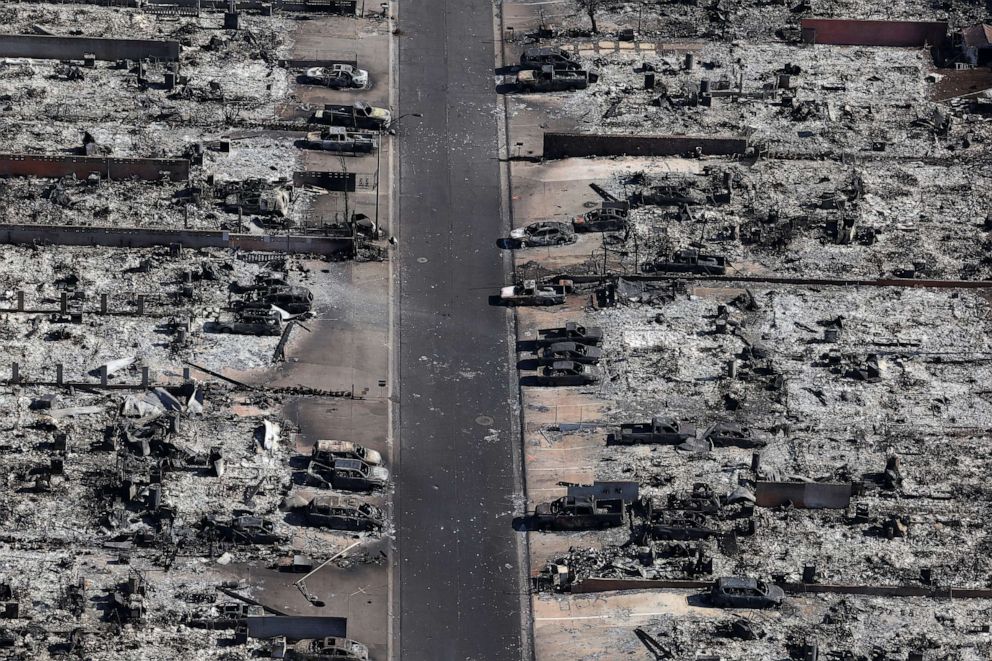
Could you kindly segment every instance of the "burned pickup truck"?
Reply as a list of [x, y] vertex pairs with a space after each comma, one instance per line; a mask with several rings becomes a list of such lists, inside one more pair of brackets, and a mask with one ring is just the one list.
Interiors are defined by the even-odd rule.
[[726, 273], [727, 262], [724, 256], [704, 254], [695, 249], [690, 248], [676, 251], [670, 256], [660, 256], [653, 260], [641, 265], [641, 271], [645, 273], [664, 272], [691, 273], [706, 275], [722, 275]]
[[253, 515], [238, 515], [228, 518], [215, 515], [207, 515], [201, 525], [204, 532], [207, 536], [235, 544], [266, 545], [277, 544], [286, 541], [286, 537], [279, 533], [274, 523], [261, 517]]
[[338, 459], [358, 459], [372, 466], [382, 465], [382, 457], [379, 452], [353, 442], [336, 440], [317, 440], [311, 451], [311, 461], [328, 464], [332, 463]]
[[311, 311], [313, 299], [312, 291], [304, 287], [285, 285], [265, 286], [253, 287], [247, 290], [243, 298], [232, 303], [232, 308], [237, 312], [251, 307], [256, 309], [269, 306], [275, 306], [291, 314], [301, 314]]
[[380, 131], [388, 128], [392, 118], [390, 111], [384, 108], [376, 107], [364, 102], [357, 102], [350, 105], [327, 104], [321, 109], [316, 110], [310, 119], [310, 123], [336, 126], [340, 126], [353, 129], [366, 129]]
[[540, 306], [559, 305], [565, 302], [566, 294], [571, 292], [572, 285], [571, 281], [565, 280], [561, 281], [557, 284], [538, 284], [536, 280], [526, 280], [521, 283], [515, 285], [503, 287], [500, 292], [500, 302], [505, 305], [531, 305]]
[[539, 529], [567, 530], [615, 527], [623, 524], [625, 515], [632, 504], [638, 501], [639, 493], [639, 483], [630, 481], [597, 481], [590, 484], [566, 484], [567, 488], [566, 495], [552, 502], [539, 504], [531, 518], [531, 527]]
[[656, 416], [652, 418], [650, 422], [621, 424], [620, 434], [611, 434], [607, 440], [608, 444], [614, 445], [625, 444], [629, 445], [638, 444], [655, 444], [678, 445], [696, 436], [696, 426], [682, 423], [674, 418]]
[[294, 191], [292, 185], [283, 180], [274, 182], [257, 179], [239, 181], [225, 182], [214, 186], [214, 196], [223, 201], [223, 208], [228, 212], [283, 217], [287, 216]]
[[548, 503], [538, 504], [531, 518], [531, 527], [541, 530], [584, 530], [617, 527], [623, 525], [628, 507], [623, 499], [598, 499], [592, 495], [582, 495], [580, 496], [565, 496]]
[[598, 364], [602, 356], [602, 348], [573, 342], [559, 342], [540, 349], [536, 353], [539, 366], [552, 365], [557, 362], [564, 361], [593, 365]]
[[550, 65], [545, 65], [538, 69], [528, 69], [519, 72], [504, 83], [512, 85], [513, 89], [519, 93], [531, 93], [565, 91], [569, 91], [586, 89], [590, 83], [595, 83], [598, 79], [598, 75], [584, 70], [568, 69], [558, 69]]
[[578, 386], [596, 384], [600, 379], [600, 369], [594, 365], [582, 364], [569, 360], [561, 360], [543, 368], [536, 377], [537, 384], [541, 386]]
[[588, 327], [573, 321], [569, 321], [562, 327], [538, 330], [538, 337], [534, 342], [535, 347], [547, 347], [562, 342], [569, 342], [593, 346], [598, 345], [604, 336], [601, 327]]
[[377, 149], [377, 143], [373, 134], [364, 132], [353, 132], [344, 127], [336, 126], [330, 126], [318, 131], [308, 132], [303, 143], [303, 148], [352, 154], [371, 153]]
[[526, 49], [521, 55], [520, 62], [521, 68], [530, 69], [539, 69], [549, 65], [558, 70], [576, 70], [581, 69], [581, 64], [567, 51], [560, 48], [550, 47], [534, 47]]

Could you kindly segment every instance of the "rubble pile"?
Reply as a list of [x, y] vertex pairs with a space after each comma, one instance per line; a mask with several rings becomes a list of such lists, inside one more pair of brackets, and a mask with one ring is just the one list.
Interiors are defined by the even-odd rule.
[[[543, 50], [573, 69], [598, 74], [585, 88], [537, 95], [526, 89], [507, 89], [511, 138], [536, 146], [531, 126], [560, 134], [544, 145], [556, 162], [520, 165], [514, 189], [528, 223], [570, 220], [580, 236], [574, 247], [517, 248], [516, 273], [567, 291], [517, 314], [529, 496], [528, 513], [516, 522], [530, 536], [537, 646], [550, 658], [596, 659], [652, 651], [659, 658], [754, 659], [980, 659], [992, 653], [986, 609], [992, 581], [985, 531], [989, 498], [985, 452], [992, 415], [984, 383], [992, 378], [988, 292], [987, 90], [992, 84], [983, 43], [975, 45], [984, 17], [974, 6], [899, 4], [882, 12], [852, 4], [574, 3], [552, 15], [550, 7], [526, 15], [541, 26], [516, 47], [523, 68]], [[875, 46], [864, 24], [838, 27], [855, 45], [828, 45], [830, 30], [801, 36], [799, 20], [809, 18], [947, 21], [947, 39], [911, 47]], [[579, 345], [546, 351], [540, 337], [566, 325]], [[698, 148], [677, 149], [683, 136], [745, 138], [746, 149], [701, 140]], [[602, 153], [591, 163], [567, 155]], [[720, 593], [724, 580], [735, 586], [730, 599]], [[619, 136], [652, 136], [642, 145]], [[618, 139], [577, 139], [571, 133]], [[590, 32], [590, 5], [599, 31]], [[559, 191], [580, 191], [575, 202]]]

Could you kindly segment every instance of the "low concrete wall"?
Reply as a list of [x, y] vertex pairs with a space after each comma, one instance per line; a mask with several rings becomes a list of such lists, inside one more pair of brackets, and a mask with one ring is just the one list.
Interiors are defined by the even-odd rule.
[[356, 173], [321, 171], [298, 171], [293, 173], [293, 182], [294, 186], [303, 186], [308, 185], [323, 188], [329, 191], [346, 192], [356, 192]]
[[943, 22], [862, 20], [805, 18], [800, 23], [802, 31], [802, 40], [806, 43], [833, 45], [853, 45], [904, 47], [941, 46], [947, 41], [948, 24]]
[[72, 175], [82, 179], [93, 173], [99, 173], [103, 178], [119, 180], [135, 177], [142, 180], [157, 181], [166, 177], [172, 181], [185, 181], [189, 178], [190, 162], [185, 159], [159, 159], [68, 156], [22, 154], [0, 154], [0, 177], [25, 176], [56, 178]]
[[347, 618], [324, 616], [264, 616], [247, 617], [248, 636], [265, 639], [282, 636], [294, 641], [309, 639], [316, 639], [330, 636], [343, 637], [347, 635]]
[[358, 5], [358, 0], [274, 0], [274, 8], [284, 11], [315, 13], [327, 13], [345, 15], [352, 15], [357, 13]]
[[545, 159], [558, 159], [574, 157], [603, 156], [677, 156], [694, 154], [699, 150], [705, 155], [741, 155], [746, 152], [748, 144], [746, 139], [733, 137], [714, 137], [655, 135], [614, 135], [547, 132], [544, 136], [543, 155]]
[[767, 482], [766, 482], [760, 481], [756, 483], [756, 504], [761, 507], [778, 507], [789, 503], [798, 508], [819, 509], [817, 508], [844, 509], [849, 506], [852, 492], [852, 485], [840, 483]]
[[124, 59], [137, 60], [148, 58], [162, 60], [178, 60], [180, 52], [180, 44], [176, 41], [163, 41], [95, 38], [70, 36], [16, 35], [5, 34], [0, 36], [0, 57], [32, 58], [37, 59], [80, 60], [87, 54], [92, 54], [99, 60], [115, 61]]
[[338, 257], [350, 256], [353, 250], [353, 242], [349, 239], [292, 235], [282, 236], [252, 235], [213, 231], [66, 226], [22, 225], [0, 225], [0, 244], [41, 244], [83, 246], [127, 247], [132, 248], [162, 246], [177, 244], [190, 249], [210, 247], [238, 249], [248, 251], [262, 251], [320, 255]]

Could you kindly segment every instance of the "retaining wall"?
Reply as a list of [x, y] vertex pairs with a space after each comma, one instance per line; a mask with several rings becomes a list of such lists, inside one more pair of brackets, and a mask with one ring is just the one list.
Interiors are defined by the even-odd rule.
[[335, 172], [325, 171], [298, 171], [293, 173], [293, 182], [294, 186], [301, 186], [310, 185], [323, 188], [329, 191], [348, 192], [356, 192], [356, 173]]
[[81, 179], [98, 172], [103, 178], [119, 180], [135, 177], [142, 180], [157, 181], [167, 178], [172, 181], [185, 181], [189, 178], [190, 162], [185, 159], [113, 158], [107, 157], [65, 156], [21, 154], [0, 154], [0, 177], [29, 176], [56, 178], [73, 175]]
[[742, 155], [747, 151], [748, 144], [746, 139], [722, 136], [709, 137], [658, 135], [613, 135], [546, 132], [544, 136], [543, 155], [545, 159], [557, 159], [575, 157], [602, 156], [670, 156], [693, 155], [700, 149], [703, 155]]
[[115, 61], [124, 59], [137, 60], [148, 58], [162, 60], [178, 60], [180, 51], [180, 44], [176, 41], [164, 41], [96, 38], [67, 36], [27, 35], [15, 35], [5, 34], [0, 36], [0, 57], [69, 60], [81, 60], [87, 54], [92, 54], [99, 60]]
[[263, 251], [321, 255], [338, 257], [349, 256], [353, 250], [353, 242], [349, 239], [292, 235], [283, 236], [236, 234], [220, 231], [181, 230], [37, 225], [0, 225], [0, 244], [41, 244], [83, 246], [127, 247], [131, 248], [165, 246], [177, 244], [190, 249], [211, 247], [238, 249], [248, 251]]
[[802, 39], [805, 43], [833, 45], [853, 45], [904, 47], [941, 46], [947, 41], [948, 24], [944, 22], [895, 21], [806, 18], [801, 20]]

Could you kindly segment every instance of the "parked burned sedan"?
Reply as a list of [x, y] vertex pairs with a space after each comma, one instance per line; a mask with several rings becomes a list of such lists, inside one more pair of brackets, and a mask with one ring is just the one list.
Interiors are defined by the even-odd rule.
[[713, 583], [709, 596], [710, 603], [715, 606], [725, 608], [768, 608], [780, 606], [784, 598], [785, 594], [781, 587], [770, 585], [752, 578], [728, 577], [720, 577]]
[[564, 326], [556, 328], [542, 329], [538, 331], [538, 337], [535, 341], [536, 346], [543, 347], [562, 342], [571, 342], [589, 345], [598, 345], [604, 336], [601, 327], [586, 326], [569, 320]]
[[598, 79], [597, 74], [578, 69], [557, 69], [550, 65], [546, 65], [540, 68], [524, 70], [517, 73], [512, 81], [517, 91], [521, 93], [568, 91], [586, 89], [590, 83], [595, 83]]
[[363, 89], [368, 86], [369, 80], [368, 72], [348, 64], [337, 63], [327, 67], [313, 67], [306, 70], [302, 77], [302, 83], [327, 86], [333, 89]]
[[748, 449], [760, 448], [766, 445], [765, 441], [755, 435], [751, 429], [735, 423], [716, 423], [707, 429], [703, 436], [704, 439], [709, 441], [713, 447], [738, 447]]
[[382, 465], [382, 456], [378, 451], [372, 450], [354, 442], [334, 440], [317, 440], [311, 451], [311, 460], [331, 465], [336, 459], [358, 459], [372, 466]]
[[590, 495], [582, 496], [565, 496], [551, 502], [538, 504], [531, 518], [533, 527], [544, 530], [577, 530], [616, 527], [623, 524], [626, 512], [625, 502], [621, 499], [600, 500]]
[[585, 364], [597, 364], [602, 356], [602, 348], [573, 342], [560, 342], [541, 349], [537, 352], [539, 365], [552, 365], [556, 362], [563, 361], [570, 361]]
[[564, 361], [557, 361], [541, 370], [537, 377], [537, 385], [548, 386], [576, 386], [593, 384], [598, 382], [600, 378], [600, 371], [598, 367], [591, 365], [586, 365], [568, 360]]
[[601, 206], [577, 217], [573, 221], [573, 226], [576, 232], [602, 232], [625, 231], [629, 228], [628, 216], [629, 206], [626, 202], [604, 202]]
[[538, 247], [571, 244], [577, 240], [576, 234], [571, 226], [565, 223], [550, 221], [540, 221], [529, 225], [525, 227], [512, 230], [509, 237], [517, 246], [528, 247]]
[[306, 520], [312, 525], [338, 530], [365, 532], [377, 531], [383, 527], [384, 517], [381, 509], [371, 504], [334, 496], [321, 496], [311, 500], [305, 512]]

